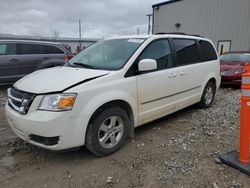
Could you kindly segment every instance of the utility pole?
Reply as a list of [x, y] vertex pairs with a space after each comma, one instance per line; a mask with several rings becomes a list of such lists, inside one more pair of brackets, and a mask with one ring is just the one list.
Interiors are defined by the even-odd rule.
[[82, 50], [82, 46], [81, 33], [81, 19], [79, 19], [79, 42], [80, 52]]
[[138, 26], [137, 28], [136, 32], [137, 30], [137, 35], [141, 34], [138, 32], [140, 32], [140, 28]]
[[146, 15], [148, 18], [148, 36], [150, 34], [151, 28], [151, 18], [153, 14], [150, 14]]

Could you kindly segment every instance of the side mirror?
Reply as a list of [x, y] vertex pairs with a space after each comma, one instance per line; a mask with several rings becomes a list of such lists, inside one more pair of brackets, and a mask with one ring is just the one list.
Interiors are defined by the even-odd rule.
[[143, 72], [155, 70], [157, 69], [157, 64], [156, 60], [152, 59], [144, 59], [140, 61], [138, 65], [138, 68], [139, 72]]

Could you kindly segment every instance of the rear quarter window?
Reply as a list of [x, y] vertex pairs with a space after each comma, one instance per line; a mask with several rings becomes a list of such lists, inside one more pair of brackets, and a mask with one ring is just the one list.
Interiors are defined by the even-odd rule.
[[62, 54], [65, 52], [63, 51], [57, 47], [53, 46], [45, 45], [43, 46], [44, 50], [44, 53], [47, 54]]
[[173, 41], [176, 53], [177, 59], [177, 66], [179, 66], [191, 64], [200, 62], [199, 51], [195, 40], [191, 39], [173, 39]]
[[63, 54], [65, 52], [60, 49], [56, 47], [54, 47], [54, 53], [57, 54]]
[[201, 40], [200, 39], [199, 43], [201, 50], [201, 60], [204, 61], [208, 61], [215, 60], [217, 59], [217, 55], [215, 50], [211, 43], [207, 41]]

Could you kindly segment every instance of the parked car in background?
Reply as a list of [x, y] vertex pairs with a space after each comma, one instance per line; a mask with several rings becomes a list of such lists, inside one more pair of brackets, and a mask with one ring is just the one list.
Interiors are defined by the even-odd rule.
[[34, 71], [41, 69], [48, 68], [56, 66], [64, 65], [66, 61], [73, 57], [73, 54], [62, 45], [58, 43], [46, 42], [38, 41], [4, 40], [0, 40], [0, 85], [10, 84], [13, 83], [24, 76]]
[[177, 111], [191, 105], [198, 103], [201, 108], [207, 108], [211, 106], [217, 89], [221, 84], [219, 58], [211, 41], [205, 38], [196, 36], [171, 34], [156, 34], [151, 36], [137, 36], [113, 38], [97, 42], [80, 53], [70, 60], [68, 64], [62, 67], [57, 67], [45, 70], [39, 70], [16, 82], [12, 88], [8, 89], [8, 101], [5, 108], [7, 120], [15, 133], [23, 139], [37, 146], [52, 150], [61, 150], [85, 145], [93, 153], [98, 156], [105, 156], [118, 150], [125, 142], [127, 138], [134, 136], [134, 128]]
[[244, 67], [245, 63], [250, 63], [250, 52], [228, 52], [230, 53], [226, 53], [220, 56], [221, 77], [221, 83], [225, 85], [237, 85], [237, 86], [241, 85], [242, 75], [242, 74], [244, 71]]

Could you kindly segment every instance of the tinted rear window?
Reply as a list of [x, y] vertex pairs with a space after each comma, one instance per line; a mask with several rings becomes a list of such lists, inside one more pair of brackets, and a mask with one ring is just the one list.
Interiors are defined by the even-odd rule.
[[63, 54], [64, 52], [60, 49], [56, 47], [47, 45], [32, 44], [28, 44], [20, 43], [21, 44], [17, 44], [17, 50], [18, 48], [17, 53], [20, 54]]
[[178, 63], [179, 67], [180, 65], [184, 65], [200, 62], [199, 53], [197, 45], [196, 46], [196, 41], [191, 39], [173, 39], [174, 44], [176, 52]]
[[217, 55], [211, 43], [207, 41], [200, 40], [199, 42], [201, 49], [201, 60], [204, 61], [208, 61], [215, 60], [217, 59]]
[[17, 54], [43, 54], [43, 49], [42, 45], [30, 44], [17, 44]]

